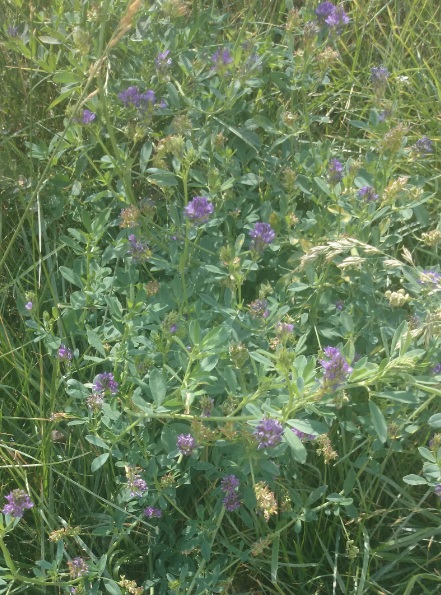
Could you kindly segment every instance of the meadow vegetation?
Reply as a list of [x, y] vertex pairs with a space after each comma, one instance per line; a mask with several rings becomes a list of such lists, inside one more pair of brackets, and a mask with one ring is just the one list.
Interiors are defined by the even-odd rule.
[[187, 595], [236, 594], [418, 594], [440, 592], [441, 540], [441, 272], [438, 253], [441, 237], [438, 154], [441, 84], [439, 21], [441, 13], [437, 0], [351, 0], [341, 4], [308, 0], [98, 0], [3, 0], [1, 9], [0, 270], [0, 593], [39, 593]]

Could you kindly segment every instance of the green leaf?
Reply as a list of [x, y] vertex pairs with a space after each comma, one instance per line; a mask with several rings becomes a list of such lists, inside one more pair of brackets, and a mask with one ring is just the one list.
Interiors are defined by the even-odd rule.
[[305, 463], [307, 456], [307, 452], [305, 447], [301, 441], [293, 432], [290, 428], [286, 428], [284, 432], [284, 436], [286, 441], [291, 449], [292, 455], [294, 459], [301, 463]]
[[207, 333], [207, 334], [203, 339], [201, 343], [201, 351], [209, 351], [213, 349], [217, 348], [224, 344], [228, 339], [230, 334], [229, 329], [223, 326], [219, 326], [221, 327], [216, 327]]
[[80, 277], [70, 269], [66, 267], [60, 265], [59, 270], [61, 274], [67, 281], [76, 286], [82, 289], [83, 287], [83, 283]]
[[103, 448], [108, 451], [109, 447], [102, 439], [95, 435], [88, 435], [85, 437], [88, 442], [96, 446]]
[[432, 428], [437, 429], [441, 428], [441, 413], [438, 413], [431, 416], [428, 421], [429, 424]]
[[387, 439], [387, 426], [386, 421], [383, 414], [377, 405], [371, 400], [369, 402], [369, 406], [372, 422], [375, 430], [381, 442], [385, 443]]
[[53, 81], [56, 83], [63, 83], [67, 84], [72, 83], [80, 83], [82, 79], [83, 78], [74, 73], [70, 71], [61, 71], [56, 73], [55, 73], [53, 77]]
[[332, 196], [332, 192], [330, 188], [326, 182], [322, 179], [318, 177], [314, 177], [314, 180], [317, 186], [328, 196]]
[[427, 485], [427, 481], [422, 477], [414, 474], [410, 474], [404, 477], [403, 476], [403, 481], [408, 484], [411, 485]]
[[103, 357], [107, 356], [101, 340], [97, 333], [95, 331], [89, 329], [87, 330], [87, 334], [89, 345], [93, 346]]
[[403, 321], [400, 325], [396, 330], [393, 337], [391, 344], [391, 354], [393, 354], [395, 350], [396, 350], [402, 336], [406, 333], [407, 333], [408, 327], [407, 321]]
[[122, 592], [116, 582], [110, 579], [105, 578], [104, 581], [104, 585], [106, 589], [106, 591], [112, 595], [122, 595]]
[[107, 452], [108, 453], [104, 453], [97, 457], [92, 461], [91, 468], [92, 473], [93, 473], [103, 466], [111, 454]]
[[151, 372], [149, 378], [149, 385], [155, 404], [159, 406], [164, 402], [166, 395], [166, 384], [164, 380], [163, 374], [161, 370], [155, 368]]
[[272, 546], [271, 565], [271, 581], [276, 584], [277, 582], [278, 567], [279, 559], [279, 551], [280, 537], [280, 533], [277, 533], [273, 540]]

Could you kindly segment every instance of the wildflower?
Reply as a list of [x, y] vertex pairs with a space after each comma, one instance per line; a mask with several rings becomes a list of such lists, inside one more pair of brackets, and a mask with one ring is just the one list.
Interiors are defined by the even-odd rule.
[[441, 483], [437, 483], [434, 487], [434, 492], [438, 497], [441, 501]]
[[7, 30], [7, 34], [11, 37], [17, 37], [18, 35], [18, 27], [16, 26], [10, 25]]
[[139, 209], [135, 206], [131, 206], [127, 208], [120, 211], [120, 216], [122, 220], [120, 224], [120, 228], [131, 228], [135, 227], [139, 225], [139, 220], [141, 213]]
[[186, 435], [182, 434], [177, 437], [177, 447], [181, 454], [186, 456], [190, 456], [196, 451], [197, 447], [196, 441], [190, 434]]
[[127, 486], [130, 490], [130, 496], [140, 498], [148, 491], [148, 487], [146, 482], [136, 473], [136, 469], [127, 465], [125, 468], [127, 480]]
[[228, 49], [219, 50], [218, 50], [212, 55], [211, 60], [213, 62], [215, 71], [219, 67], [225, 67], [232, 63], [233, 59]]
[[435, 433], [429, 442], [429, 446], [432, 450], [437, 451], [441, 446], [441, 433]]
[[276, 236], [275, 231], [271, 228], [270, 224], [261, 222], [257, 222], [249, 233], [252, 240], [250, 244], [250, 249], [257, 254], [259, 254], [264, 250], [266, 246], [273, 242]]
[[265, 319], [269, 316], [270, 312], [268, 308], [268, 304], [267, 300], [263, 299], [253, 300], [249, 305], [252, 318], [258, 318]]
[[332, 29], [337, 30], [341, 29], [341, 27], [348, 24], [350, 20], [343, 8], [344, 7], [340, 5], [334, 8], [334, 9], [324, 20], [327, 26]]
[[398, 291], [392, 292], [389, 290], [385, 292], [385, 296], [389, 301], [390, 305], [393, 307], [401, 307], [410, 300], [410, 296], [406, 293], [404, 289], [399, 289]]
[[146, 293], [148, 297], [151, 297], [155, 295], [159, 292], [159, 283], [155, 280], [153, 280], [148, 282], [145, 286]]
[[73, 352], [63, 344], [62, 344], [58, 350], [58, 356], [60, 360], [68, 363], [69, 362], [73, 359]]
[[155, 59], [155, 64], [158, 70], [159, 69], [164, 69], [171, 65], [172, 63], [172, 59], [167, 57], [169, 56], [170, 50], [165, 50], [165, 51], [158, 53], [157, 57]]
[[435, 287], [440, 284], [441, 279], [441, 275], [439, 272], [429, 269], [425, 269], [420, 273], [420, 277], [418, 282], [424, 286], [429, 287]]
[[151, 256], [151, 252], [146, 242], [142, 240], [138, 240], [134, 234], [128, 235], [129, 247], [129, 252], [133, 259], [137, 261], [142, 261], [146, 259]]
[[146, 507], [143, 512], [149, 518], [161, 518], [163, 514], [162, 510], [154, 507]]
[[426, 136], [424, 136], [418, 140], [412, 148], [415, 153], [419, 156], [424, 157], [429, 154], [433, 152], [433, 142]]
[[144, 591], [144, 587], [138, 587], [136, 581], [132, 580], [125, 579], [125, 575], [121, 575], [121, 579], [118, 585], [123, 588], [131, 595], [143, 595]]
[[331, 160], [330, 165], [328, 172], [328, 176], [329, 182], [333, 185], [335, 185], [343, 180], [343, 171], [344, 169], [342, 163], [335, 158]]
[[382, 152], [398, 153], [402, 146], [405, 134], [407, 133], [407, 128], [401, 122], [399, 124], [387, 132], [381, 140], [379, 144], [380, 150]]
[[70, 576], [73, 580], [79, 578], [87, 573], [89, 569], [87, 564], [84, 559], [80, 557], [77, 557], [67, 562], [69, 569]]
[[384, 90], [384, 88], [390, 75], [389, 71], [385, 66], [381, 66], [371, 68], [371, 82], [373, 87], [376, 92]]
[[374, 188], [370, 186], [363, 186], [358, 192], [358, 197], [363, 199], [367, 202], [372, 202], [378, 199], [379, 195], [376, 193]]
[[67, 537], [77, 537], [81, 532], [81, 527], [79, 526], [73, 527], [67, 526], [60, 529], [52, 531], [49, 536], [49, 540], [52, 542], [57, 542]]
[[290, 323], [286, 323], [281, 322], [277, 323], [275, 328], [277, 335], [282, 336], [280, 337], [285, 337], [293, 332], [294, 326], [294, 325]]
[[89, 408], [95, 411], [99, 410], [102, 406], [104, 401], [104, 397], [102, 393], [97, 392], [93, 392], [87, 399], [87, 404]]
[[239, 486], [239, 479], [233, 474], [229, 475], [226, 475], [221, 481], [221, 490], [226, 493], [233, 491]]
[[315, 440], [316, 436], [312, 434], [309, 434], [297, 429], [298, 428], [291, 428], [291, 429], [296, 436], [302, 441], [306, 441], [307, 440], [311, 441]]
[[178, 328], [176, 324], [172, 324], [170, 327], [169, 331], [171, 334], [175, 334]]
[[9, 504], [6, 504], [2, 510], [3, 514], [7, 514], [13, 517], [18, 518], [22, 517], [25, 509], [31, 509], [34, 505], [29, 496], [24, 490], [20, 489], [15, 489], [8, 494], [5, 498]]
[[332, 2], [326, 1], [324, 2], [323, 2], [316, 8], [315, 13], [319, 20], [323, 20], [323, 21], [331, 15], [334, 11], [336, 7], [335, 6]]
[[275, 496], [273, 492], [269, 490], [268, 486], [262, 481], [256, 484], [254, 488], [256, 498], [257, 502], [257, 506], [258, 510], [262, 512], [264, 517], [267, 522], [271, 515], [277, 513], [277, 504]]
[[335, 306], [336, 310], [341, 311], [344, 309], [344, 301], [340, 300], [338, 300], [335, 304]]
[[339, 349], [335, 347], [325, 347], [324, 352], [327, 359], [320, 360], [320, 363], [324, 370], [323, 381], [323, 388], [331, 390], [335, 390], [344, 383], [347, 377], [352, 371], [352, 369]]
[[96, 114], [85, 108], [82, 112], [81, 119], [81, 123], [85, 125], [86, 125], [92, 122], [96, 119]]
[[25, 309], [29, 311], [32, 310], [33, 306], [33, 302], [32, 301], [28, 301], [25, 305]]
[[440, 243], [441, 241], [441, 231], [437, 229], [435, 229], [428, 232], [425, 232], [421, 234], [421, 238], [424, 243], [429, 246], [434, 246]]
[[202, 196], [195, 196], [184, 208], [185, 214], [190, 220], [196, 224], [204, 223], [208, 220], [210, 215], [214, 212], [214, 208], [213, 204], [208, 201], [206, 197]]
[[266, 417], [265, 417], [259, 422], [253, 435], [258, 439], [258, 449], [273, 447], [282, 441], [283, 427], [281, 423], [275, 419]]
[[204, 395], [201, 399], [201, 416], [204, 417], [209, 417], [211, 414], [214, 407], [214, 399], [210, 397]]
[[113, 373], [106, 373], [99, 374], [95, 377], [94, 382], [94, 391], [101, 393], [108, 391], [115, 395], [118, 391], [118, 383], [114, 379]]
[[338, 453], [332, 448], [332, 444], [327, 434], [322, 434], [316, 438], [319, 447], [316, 452], [323, 455], [326, 465], [332, 460], [338, 458]]
[[441, 374], [441, 363], [437, 363], [432, 369], [432, 374], [435, 375]]
[[227, 511], [232, 512], [236, 510], [241, 506], [241, 502], [238, 493], [234, 491], [230, 491], [229, 493], [228, 491], [222, 501]]
[[150, 103], [150, 106], [154, 104], [156, 100], [156, 93], [152, 90], [148, 90], [144, 93], [140, 93], [139, 89], [135, 86], [131, 86], [119, 93], [118, 96], [119, 98], [126, 107], [132, 105], [136, 107], [148, 106]]

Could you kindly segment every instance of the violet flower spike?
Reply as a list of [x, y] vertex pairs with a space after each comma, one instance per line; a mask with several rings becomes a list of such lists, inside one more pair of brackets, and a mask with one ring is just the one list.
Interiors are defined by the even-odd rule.
[[106, 373], [98, 374], [96, 377], [95, 376], [93, 390], [99, 393], [107, 392], [111, 392], [113, 394], [117, 394], [119, 385], [114, 379], [113, 373]]
[[186, 435], [182, 434], [177, 437], [176, 445], [178, 449], [181, 454], [186, 456], [190, 456], [197, 450], [197, 446], [196, 441], [190, 434]]
[[257, 426], [253, 434], [258, 439], [258, 449], [273, 447], [280, 443], [282, 441], [283, 427], [281, 423], [277, 420], [272, 418], [264, 417]]
[[325, 347], [324, 352], [327, 359], [320, 360], [320, 363], [324, 371], [323, 380], [322, 380], [324, 389], [328, 389], [334, 391], [341, 386], [352, 372], [352, 368], [351, 367], [339, 349], [335, 347]]
[[196, 224], [201, 224], [207, 222], [210, 216], [214, 211], [214, 207], [212, 203], [208, 201], [207, 197], [201, 196], [195, 196], [184, 208], [184, 213], [186, 217]]
[[21, 489], [15, 489], [8, 494], [5, 498], [8, 502], [2, 510], [3, 514], [7, 514], [15, 518], [20, 518], [23, 516], [25, 509], [31, 509], [34, 505], [30, 498], [28, 493]]

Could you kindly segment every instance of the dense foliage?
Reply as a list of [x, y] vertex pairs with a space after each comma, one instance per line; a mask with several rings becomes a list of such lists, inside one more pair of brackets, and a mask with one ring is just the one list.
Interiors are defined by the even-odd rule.
[[437, 252], [441, 238], [437, 166], [439, 80], [437, 22], [441, 11], [433, 1], [273, 2], [144, 1], [7, 0], [0, 35], [2, 81], [0, 179], [2, 201], [0, 275], [1, 472], [0, 593], [159, 594], [424, 593], [439, 587], [436, 564], [440, 556], [441, 428], [441, 274]]

